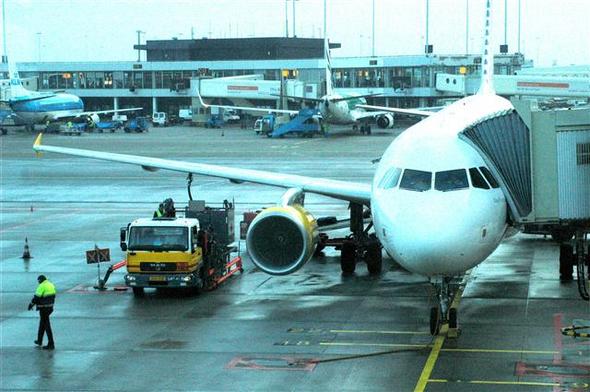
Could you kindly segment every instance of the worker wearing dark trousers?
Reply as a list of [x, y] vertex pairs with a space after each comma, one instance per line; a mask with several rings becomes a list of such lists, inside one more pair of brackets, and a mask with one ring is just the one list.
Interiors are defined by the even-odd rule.
[[39, 284], [33, 297], [28, 307], [28, 310], [32, 310], [35, 305], [40, 315], [40, 319], [37, 339], [33, 342], [38, 346], [42, 346], [43, 337], [46, 332], [49, 343], [41, 348], [52, 351], [55, 347], [50, 321], [50, 316], [53, 311], [53, 309], [56, 293], [55, 286], [43, 275], [39, 275], [37, 279]]

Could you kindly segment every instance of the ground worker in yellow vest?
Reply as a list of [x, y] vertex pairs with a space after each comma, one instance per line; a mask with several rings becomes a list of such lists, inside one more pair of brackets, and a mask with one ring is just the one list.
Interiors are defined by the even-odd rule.
[[[53, 336], [49, 318], [53, 310], [56, 293], [55, 286], [43, 275], [39, 275], [37, 279], [39, 284], [33, 297], [28, 307], [28, 310], [32, 310], [34, 306], [36, 306], [40, 316], [37, 340], [34, 341], [35, 344], [47, 350], [52, 350], [55, 348]], [[42, 345], [43, 337], [45, 333], [47, 334], [48, 344], [44, 346]]]

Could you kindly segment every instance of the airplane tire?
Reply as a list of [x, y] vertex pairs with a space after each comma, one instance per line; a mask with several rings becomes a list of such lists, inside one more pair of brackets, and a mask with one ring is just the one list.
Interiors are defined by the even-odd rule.
[[1, 127], [1, 131], [2, 135], [6, 135], [8, 131], [6, 130], [8, 129], [2, 128]]
[[573, 281], [573, 266], [575, 262], [575, 257], [573, 251], [573, 246], [569, 244], [563, 244], [563, 242], [560, 246], [559, 265], [560, 281], [563, 282]]
[[368, 244], [367, 249], [365, 255], [365, 259], [367, 266], [368, 272], [372, 275], [379, 275], [382, 271], [382, 258], [381, 245], [377, 240]]
[[367, 135], [371, 135], [371, 128], [369, 124], [366, 128], [366, 133]]
[[143, 297], [144, 295], [144, 288], [142, 287], [134, 287], [132, 288], [134, 296], [135, 297]]
[[448, 319], [449, 327], [450, 328], [456, 329], [458, 326], [457, 309], [455, 308], [450, 308], [449, 311]]
[[430, 332], [433, 336], [438, 334], [440, 329], [440, 313], [438, 307], [432, 307], [430, 311]]
[[343, 242], [342, 246], [340, 259], [341, 265], [341, 269], [343, 274], [350, 274], [354, 273], [356, 265], [356, 244], [352, 241], [347, 240]]

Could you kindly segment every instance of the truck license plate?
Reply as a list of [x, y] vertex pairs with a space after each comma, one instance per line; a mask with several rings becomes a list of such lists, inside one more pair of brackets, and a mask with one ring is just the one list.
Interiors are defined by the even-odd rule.
[[151, 281], [157, 281], [159, 282], [166, 281], [166, 277], [164, 276], [152, 276], [148, 279]]

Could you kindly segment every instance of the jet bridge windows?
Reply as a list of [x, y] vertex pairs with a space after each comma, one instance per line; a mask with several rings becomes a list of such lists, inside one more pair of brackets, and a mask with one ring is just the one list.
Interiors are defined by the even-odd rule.
[[438, 172], [436, 172], [435, 179], [435, 189], [444, 192], [470, 188], [469, 187], [469, 183], [467, 178], [466, 169], [456, 169], [458, 170], [453, 170]]
[[430, 172], [409, 169], [405, 169], [400, 184], [400, 189], [402, 189], [420, 192], [426, 191], [431, 189], [432, 173]]
[[400, 168], [393, 167], [388, 170], [379, 183], [378, 187], [384, 189], [391, 189], [397, 186], [400, 177], [402, 172]]

